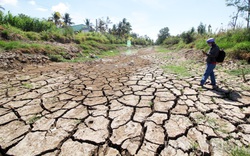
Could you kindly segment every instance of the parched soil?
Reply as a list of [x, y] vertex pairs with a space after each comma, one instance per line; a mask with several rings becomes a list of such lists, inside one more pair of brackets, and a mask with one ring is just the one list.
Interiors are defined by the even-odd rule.
[[[192, 76], [181, 77], [164, 71], [162, 66], [184, 61], [188, 58], [195, 56], [193, 51], [186, 51], [163, 53], [156, 53], [154, 48], [147, 48], [130, 55], [122, 54], [116, 57], [100, 59], [95, 61], [83, 63], [51, 63], [44, 65], [29, 65], [20, 70], [0, 71], [0, 150], [2, 155], [12, 155], [21, 156], [42, 155], [51, 156], [58, 155], [63, 156], [76, 155], [83, 156], [92, 155], [109, 156], [124, 155], [149, 156], [160, 155], [164, 156], [207, 155], [221, 156], [230, 155], [231, 149], [247, 147], [250, 145], [250, 100], [249, 81], [243, 84], [241, 78], [227, 75], [220, 68], [233, 66], [231, 62], [227, 62], [219, 67], [216, 72], [219, 88], [214, 90], [208, 85], [202, 89], [199, 84], [204, 67], [197, 64], [190, 69]], [[181, 54], [181, 58], [176, 56]], [[248, 80], [249, 75], [245, 75]]]

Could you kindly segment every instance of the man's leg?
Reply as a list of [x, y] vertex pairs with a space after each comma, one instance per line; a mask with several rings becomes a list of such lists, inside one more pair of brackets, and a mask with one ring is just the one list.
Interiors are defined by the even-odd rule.
[[207, 64], [206, 69], [201, 81], [200, 85], [203, 86], [205, 83], [208, 77], [210, 76], [211, 72], [213, 72], [213, 70], [215, 67], [215, 65], [211, 64]]
[[[217, 89], [218, 87], [216, 85], [216, 81], [214, 72], [212, 69], [211, 75], [210, 73], [211, 83], [213, 87], [213, 89]], [[216, 67], [216, 66], [215, 64], [213, 69]]]
[[210, 74], [211, 81], [211, 85], [216, 86], [216, 83], [214, 71], [212, 69], [212, 72]]

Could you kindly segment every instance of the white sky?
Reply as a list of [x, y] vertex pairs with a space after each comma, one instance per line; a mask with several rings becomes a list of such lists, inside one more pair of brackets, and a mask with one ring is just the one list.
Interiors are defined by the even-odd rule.
[[171, 35], [176, 35], [189, 30], [193, 27], [196, 29], [201, 22], [206, 25], [211, 25], [214, 32], [222, 27], [226, 29], [231, 18], [229, 17], [235, 12], [235, 8], [226, 6], [225, 0], [0, 0], [0, 5], [5, 8], [5, 13], [10, 12], [15, 15], [22, 13], [31, 17], [44, 18], [48, 19], [54, 11], [59, 11], [62, 15], [67, 12], [70, 16], [75, 24], [83, 24], [86, 18], [91, 19], [92, 24], [95, 24], [95, 19], [110, 17], [112, 24], [116, 24], [124, 18], [132, 24], [132, 31], [141, 35], [147, 35], [152, 39], [156, 40], [160, 29], [168, 27]]

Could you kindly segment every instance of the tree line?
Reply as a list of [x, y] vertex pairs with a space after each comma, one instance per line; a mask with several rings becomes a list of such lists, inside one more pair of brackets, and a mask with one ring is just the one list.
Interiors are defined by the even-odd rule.
[[230, 7], [234, 7], [236, 8], [236, 12], [231, 16], [231, 20], [229, 24], [229, 25], [235, 29], [237, 27], [237, 23], [240, 16], [242, 18], [246, 21], [247, 25], [246, 23], [246, 28], [250, 29], [250, 23], [249, 25], [250, 19], [250, 0], [226, 0], [226, 5]]
[[[193, 26], [190, 30], [182, 32], [180, 35], [175, 36], [171, 36], [169, 32], [169, 28], [168, 27], [162, 28], [159, 32], [158, 37], [156, 41], [156, 44], [162, 44], [164, 41], [169, 43], [170, 44], [176, 44], [174, 43], [179, 42], [179, 38], [180, 39], [185, 43], [187, 44], [192, 42], [194, 39], [194, 35], [195, 33], [201, 35], [207, 34], [211, 34], [212, 32], [212, 26], [210, 25], [206, 25], [201, 22], [199, 26], [195, 29]], [[230, 16], [231, 18], [228, 25], [233, 29], [239, 28], [243, 27], [238, 23], [240, 18], [241, 18], [246, 21], [246, 28], [249, 29], [250, 29], [250, 0], [225, 0], [226, 4], [226, 6], [230, 7], [234, 7], [236, 8], [236, 12], [235, 12]], [[223, 28], [221, 28], [217, 31], [220, 32], [224, 31]], [[167, 39], [170, 37], [171, 37], [171, 39]]]
[[[42, 18], [44, 19], [33, 18], [23, 14], [19, 14], [15, 16], [13, 15], [9, 12], [5, 15], [1, 10], [5, 10], [4, 9], [1, 5], [0, 8], [0, 24], [9, 24], [22, 30], [25, 31], [41, 32], [50, 30], [55, 29], [62, 29], [66, 28], [67, 30], [71, 28], [71, 27], [74, 23], [69, 13], [64, 13], [66, 14], [62, 15], [58, 12], [54, 12], [48, 19]], [[108, 16], [107, 18], [102, 18], [96, 19], [96, 20], [94, 25], [90, 19], [86, 18], [83, 22], [88, 28], [90, 32], [97, 32], [99, 33], [112, 35], [118, 38], [123, 39], [127, 39], [129, 38], [135, 41], [135, 44], [153, 44], [154, 41], [147, 36], [141, 36], [137, 34], [132, 32], [132, 25], [128, 22], [126, 18], [124, 18], [117, 24], [113, 24], [111, 28], [110, 26], [112, 23]]]

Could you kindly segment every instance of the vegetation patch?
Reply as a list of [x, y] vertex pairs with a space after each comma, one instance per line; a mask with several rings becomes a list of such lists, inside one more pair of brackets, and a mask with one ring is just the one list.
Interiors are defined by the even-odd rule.
[[111, 51], [102, 52], [102, 54], [97, 56], [102, 57], [116, 56], [120, 54], [121, 53], [117, 50], [109, 50]]
[[226, 70], [225, 72], [231, 75], [238, 76], [244, 75], [242, 74], [244, 73], [246, 75], [250, 74], [250, 68], [242, 68], [240, 69]]
[[28, 124], [33, 124], [34, 123], [41, 118], [42, 118], [42, 116], [36, 115], [28, 119]]
[[191, 30], [184, 32], [179, 35], [175, 36], [167, 36], [166, 39], [160, 44], [170, 48], [180, 49], [185, 48], [195, 48], [195, 49], [208, 51], [209, 47], [205, 41], [209, 38], [215, 38], [216, 42], [217, 45], [222, 49], [224, 49], [227, 54], [227, 57], [233, 59], [241, 59], [249, 61], [250, 59], [250, 36], [249, 34], [250, 30], [246, 28], [239, 28], [225, 31], [217, 33], [213, 33], [208, 30], [208, 32], [202, 23], [198, 26], [197, 32], [194, 28], [191, 28]]
[[23, 87], [28, 89], [32, 89], [33, 87], [33, 85], [29, 83], [23, 83]]
[[156, 48], [156, 52], [167, 53], [167, 52], [171, 52], [171, 50], [166, 48], [162, 46], [157, 46]]
[[49, 45], [34, 43], [28, 43], [20, 41], [6, 41], [0, 40], [0, 49], [7, 50], [5, 51], [15, 50], [19, 50], [20, 52], [33, 53], [44, 53], [46, 55], [50, 53], [55, 53], [63, 50], [59, 47]]
[[187, 77], [192, 75], [188, 72], [186, 67], [178, 65], [165, 65], [167, 66], [163, 66], [163, 68], [165, 72], [175, 74], [181, 77]]
[[250, 148], [238, 147], [237, 147], [233, 149], [230, 154], [232, 155], [230, 156], [250, 156]]
[[52, 54], [50, 56], [49, 54], [49, 59], [54, 62], [63, 62], [64, 60], [64, 59], [62, 55]]

